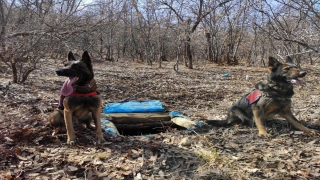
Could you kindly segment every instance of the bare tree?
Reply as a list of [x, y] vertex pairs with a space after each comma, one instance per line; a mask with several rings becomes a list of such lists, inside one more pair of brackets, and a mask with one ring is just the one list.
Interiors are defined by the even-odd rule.
[[[9, 3], [4, 0], [0, 0], [0, 22], [1, 26], [0, 37], [1, 41], [0, 58], [12, 71], [13, 83], [22, 83], [26, 81], [29, 74], [37, 68], [37, 64], [40, 59], [52, 53], [56, 44], [60, 44], [62, 39], [67, 35], [74, 33], [83, 31], [83, 28], [70, 28], [70, 26], [74, 27], [74, 18], [80, 7], [81, 1], [73, 0], [58, 2], [57, 3], [53, 0], [37, 0], [33, 1], [29, 0], [14, 0]], [[68, 30], [65, 28], [69, 27]]]
[[46, 47], [41, 45], [42, 40], [46, 38], [46, 34], [52, 30], [49, 28], [45, 28], [43, 23], [47, 14], [52, 6], [52, 1], [43, 2], [45, 1], [11, 1], [10, 5], [8, 1], [0, 0], [0, 13], [1, 11], [0, 20], [1, 28], [0, 37], [1, 41], [0, 58], [12, 71], [13, 83], [23, 83], [32, 71], [36, 69], [36, 62], [42, 57]]
[[272, 39], [271, 43], [272, 43], [276, 50], [274, 54], [282, 58], [285, 56], [290, 55], [295, 57], [298, 62], [302, 54], [308, 55], [310, 51], [314, 52], [319, 53], [319, 41], [317, 37], [320, 35], [320, 29], [319, 22], [318, 18], [320, 17], [319, 8], [319, 1], [293, 0], [285, 1], [275, 0], [272, 5], [269, 1], [262, 1], [261, 4], [253, 4], [253, 6], [256, 10], [260, 12], [267, 18], [267, 22], [264, 24], [255, 24], [260, 30]]
[[[191, 17], [185, 18], [184, 14], [184, 11], [181, 11], [181, 6], [175, 7], [174, 1], [169, 2], [165, 1], [162, 1], [162, 4], [166, 6], [175, 13], [180, 22], [185, 25], [184, 43], [185, 47], [184, 51], [185, 57], [185, 65], [191, 69], [193, 69], [192, 59], [191, 44], [191, 36], [195, 31], [198, 26], [203, 19], [204, 18], [213, 11], [217, 8], [231, 1], [232, 0], [227, 0], [219, 2], [216, 4], [212, 3], [212, 4], [205, 5], [206, 2], [202, 0], [198, 0], [195, 5], [190, 2], [189, 7], [190, 12], [188, 13], [193, 15], [192, 19]], [[180, 1], [182, 2], [177, 2], [181, 5], [188, 2]], [[199, 7], [195, 10], [194, 7]]]
[[293, 56], [299, 63], [301, 59], [309, 58], [311, 64], [319, 56], [320, 14], [320, 0], [263, 0], [259, 1], [249, 0], [234, 1], [230, 0], [209, 1], [199, 0], [192, 1], [182, 0], [133, 0], [129, 1], [121, 0], [97, 0], [85, 5], [81, 0], [65, 0], [61, 1], [51, 0], [0, 0], [0, 59], [3, 64], [9, 67], [12, 72], [13, 82], [23, 83], [31, 72], [36, 69], [39, 59], [52, 56], [56, 58], [71, 50], [76, 52], [85, 49], [91, 52], [94, 57], [109, 60], [124, 58], [133, 59], [137, 58], [150, 64], [157, 61], [160, 68], [163, 60], [176, 60], [175, 70], [178, 70], [178, 63], [183, 55], [185, 67], [192, 69], [194, 60], [198, 59], [216, 63], [233, 64], [245, 63], [249, 65], [264, 65], [265, 58], [270, 55], [282, 58], [288, 55]]

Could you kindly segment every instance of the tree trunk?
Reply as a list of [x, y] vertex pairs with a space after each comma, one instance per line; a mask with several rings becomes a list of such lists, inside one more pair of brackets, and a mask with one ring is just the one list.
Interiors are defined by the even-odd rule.
[[191, 50], [191, 44], [190, 46], [191, 39], [188, 35], [185, 42], [185, 63], [186, 67], [190, 68], [188, 69], [193, 69], [192, 55]]
[[16, 62], [11, 62], [11, 66], [13, 79], [13, 83], [17, 83], [18, 81], [18, 74], [16, 64]]
[[207, 57], [209, 62], [213, 62], [213, 56], [212, 49], [211, 36], [210, 32], [206, 32], [205, 37], [206, 35], [207, 43], [207, 54], [208, 52]]
[[231, 64], [230, 56], [231, 50], [231, 45], [229, 42], [227, 45], [227, 55], [226, 53], [227, 59], [227, 64]]
[[180, 43], [177, 49], [176, 64], [175, 62], [174, 69], [177, 73], [178, 72], [179, 64], [181, 53], [181, 49], [182, 41], [180, 41]]

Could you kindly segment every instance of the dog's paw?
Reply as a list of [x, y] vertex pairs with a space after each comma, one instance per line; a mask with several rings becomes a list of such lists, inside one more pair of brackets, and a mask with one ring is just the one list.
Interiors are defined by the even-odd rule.
[[76, 138], [71, 138], [73, 139], [69, 138], [71, 139], [68, 138], [67, 143], [69, 145], [75, 145], [76, 143]]
[[259, 132], [258, 136], [261, 137], [263, 137], [268, 138], [272, 136], [266, 132]]
[[107, 142], [103, 137], [99, 138], [98, 137], [98, 142], [99, 144], [103, 144]]
[[318, 133], [320, 132], [315, 130], [311, 130], [307, 132], [308, 135], [313, 136], [314, 136]]
[[76, 141], [68, 141], [67, 144], [72, 146], [73, 145], [77, 144], [76, 143]]
[[100, 134], [101, 133], [97, 133], [96, 138], [97, 136], [97, 140], [99, 144], [104, 144], [106, 141], [103, 136], [102, 133]]

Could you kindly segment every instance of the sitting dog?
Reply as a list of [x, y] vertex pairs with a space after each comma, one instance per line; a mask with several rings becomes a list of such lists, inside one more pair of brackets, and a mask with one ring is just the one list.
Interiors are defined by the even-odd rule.
[[[71, 51], [68, 55], [68, 62], [65, 67], [58, 70], [56, 72], [58, 76], [64, 76], [75, 80], [72, 84], [73, 92], [68, 96], [64, 98], [63, 103], [64, 109], [63, 114], [67, 132], [67, 143], [71, 145], [75, 143], [76, 138], [72, 120], [75, 119], [80, 120], [87, 117], [90, 112], [94, 121], [96, 131], [96, 135], [99, 143], [105, 142], [102, 133], [100, 117], [101, 117], [101, 112], [100, 108], [102, 103], [102, 99], [100, 94], [96, 91], [91, 91], [96, 89], [96, 84], [94, 78], [94, 76], [91, 59], [87, 51], [85, 51], [82, 56], [81, 60], [76, 61]], [[52, 112], [54, 113], [59, 116], [58, 112]]]
[[[52, 127], [54, 128], [53, 136], [59, 133], [64, 132], [62, 133], [66, 132], [65, 125], [64, 116], [64, 112], [63, 110], [55, 109], [49, 116], [47, 119]], [[79, 119], [73, 116], [72, 119], [73, 123], [76, 124], [85, 124], [88, 129], [94, 130], [94, 127], [91, 126], [92, 118], [92, 117], [91, 113], [89, 113], [83, 117]]]
[[266, 130], [265, 124], [265, 120], [274, 118], [273, 117], [277, 114], [289, 121], [295, 128], [305, 132], [314, 134], [316, 132], [302, 125], [294, 116], [291, 111], [291, 98], [294, 94], [293, 88], [293, 84], [300, 85], [304, 83], [298, 79], [306, 76], [306, 72], [302, 71], [294, 65], [290, 57], [286, 57], [286, 63], [281, 63], [276, 59], [272, 57], [269, 57], [268, 69], [269, 79], [261, 81], [255, 85], [255, 90], [251, 93], [244, 96], [232, 106], [228, 109], [228, 116], [226, 120], [208, 120], [207, 123], [211, 125], [220, 126], [225, 126], [234, 124], [247, 123], [251, 124], [255, 123], [259, 132], [258, 136], [270, 137]]

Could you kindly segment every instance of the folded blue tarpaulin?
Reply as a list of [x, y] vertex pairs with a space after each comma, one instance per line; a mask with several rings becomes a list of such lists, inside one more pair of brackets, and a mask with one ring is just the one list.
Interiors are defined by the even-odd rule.
[[163, 112], [166, 110], [165, 109], [160, 101], [156, 100], [151, 100], [147, 101], [142, 101], [144, 102], [136, 101], [120, 102], [110, 103], [105, 106], [103, 113], [107, 114], [110, 113], [142, 113], [159, 112]]

